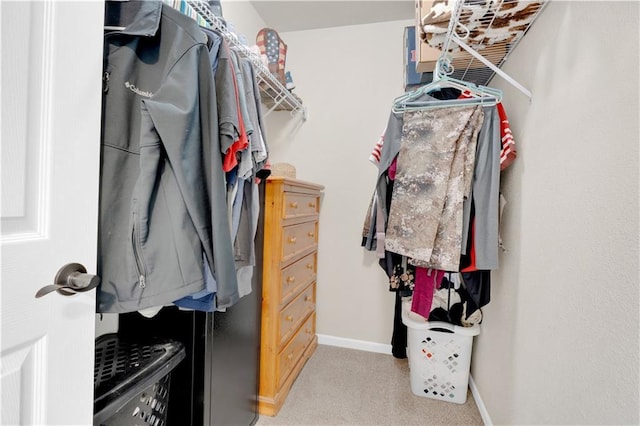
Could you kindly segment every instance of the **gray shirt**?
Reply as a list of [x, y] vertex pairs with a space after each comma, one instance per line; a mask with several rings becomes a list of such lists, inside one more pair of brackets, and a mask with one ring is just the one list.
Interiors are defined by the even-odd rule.
[[219, 51], [217, 68], [215, 74], [215, 88], [217, 99], [218, 125], [221, 152], [226, 153], [231, 147], [234, 141], [238, 140], [240, 133], [240, 128], [235, 88], [235, 75], [233, 70], [230, 49], [227, 42], [223, 40]]

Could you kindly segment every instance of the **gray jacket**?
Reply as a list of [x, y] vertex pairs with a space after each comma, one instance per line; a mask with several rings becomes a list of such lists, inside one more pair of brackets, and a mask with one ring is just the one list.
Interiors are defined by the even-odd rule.
[[107, 2], [107, 23], [113, 25], [130, 24], [124, 30], [105, 34], [105, 44], [102, 166], [99, 233], [99, 274], [102, 280], [98, 293], [98, 312], [126, 312], [165, 304], [204, 289], [203, 254], [217, 280], [236, 280], [229, 226], [226, 213], [224, 177], [217, 128], [216, 98], [205, 36], [194, 21], [160, 2]]

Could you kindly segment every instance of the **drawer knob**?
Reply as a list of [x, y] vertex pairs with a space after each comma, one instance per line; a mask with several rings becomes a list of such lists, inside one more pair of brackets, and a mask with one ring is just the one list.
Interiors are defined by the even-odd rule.
[[305, 296], [305, 300], [304, 298], [305, 301], [309, 301], [313, 300], [313, 297], [311, 296]]
[[308, 236], [311, 238], [315, 237], [315, 233], [313, 231], [309, 231], [311, 232], [308, 232]]
[[313, 264], [310, 263], [306, 265], [306, 268], [309, 269], [313, 269]]
[[312, 334], [312, 330], [311, 329], [307, 329], [304, 331], [308, 334]]
[[289, 276], [291, 277], [287, 277], [286, 281], [287, 283], [291, 283], [295, 282], [295, 277], [293, 276]]
[[310, 202], [309, 205], [310, 208], [315, 208], [316, 206], [317, 205], [313, 202]]
[[294, 235], [293, 237], [289, 237], [288, 242], [292, 244], [295, 244], [296, 242], [296, 238]]
[[290, 207], [295, 209], [296, 208], [298, 207], [298, 203], [296, 202], [291, 202], [290, 205]]
[[288, 321], [293, 321], [293, 317], [291, 315], [287, 315], [285, 319]]
[[287, 355], [287, 359], [290, 360], [293, 358], [293, 353], [291, 353]]

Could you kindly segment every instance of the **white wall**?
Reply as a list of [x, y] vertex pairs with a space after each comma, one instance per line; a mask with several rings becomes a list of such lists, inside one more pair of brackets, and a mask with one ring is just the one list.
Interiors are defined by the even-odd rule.
[[368, 161], [372, 148], [385, 128], [393, 98], [403, 92], [403, 29], [411, 20], [382, 23], [283, 33], [282, 37], [288, 45], [287, 69], [291, 71], [299, 94], [309, 111], [309, 118], [302, 125], [299, 118], [291, 120], [286, 113], [274, 113], [270, 120], [269, 138], [273, 162], [285, 161], [296, 165], [298, 178], [323, 184], [325, 188], [320, 220], [317, 302], [317, 333], [389, 345], [392, 331], [394, 294], [388, 291], [387, 277], [378, 265], [375, 256], [361, 247], [363, 221], [376, 181], [377, 168]]
[[570, 2], [551, 2], [503, 68], [533, 93], [532, 103], [497, 76], [492, 83], [505, 91], [505, 103], [518, 149], [518, 160], [503, 174], [502, 189], [508, 200], [502, 233], [508, 250], [500, 260], [501, 269], [492, 274], [492, 301], [484, 310], [482, 333], [475, 341], [472, 373], [492, 420], [497, 424], [639, 424], [638, 386], [639, 348], [638, 182], [639, 12], [638, 2]]
[[223, 16], [229, 27], [234, 29], [238, 35], [245, 35], [250, 46], [255, 44], [258, 31], [266, 26], [264, 21], [250, 2], [245, 0], [222, 0], [221, 3]]

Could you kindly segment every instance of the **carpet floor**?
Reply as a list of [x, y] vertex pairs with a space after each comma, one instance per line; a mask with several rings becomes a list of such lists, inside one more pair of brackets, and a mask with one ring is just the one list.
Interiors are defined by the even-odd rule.
[[275, 425], [301, 426], [306, 425], [483, 425], [482, 418], [469, 391], [465, 404], [459, 404], [440, 401], [415, 395], [411, 392], [409, 367], [407, 359], [397, 359], [390, 355], [361, 351], [320, 344], [295, 381], [287, 398], [278, 414], [274, 417], [261, 415], [256, 424], [260, 426]]

